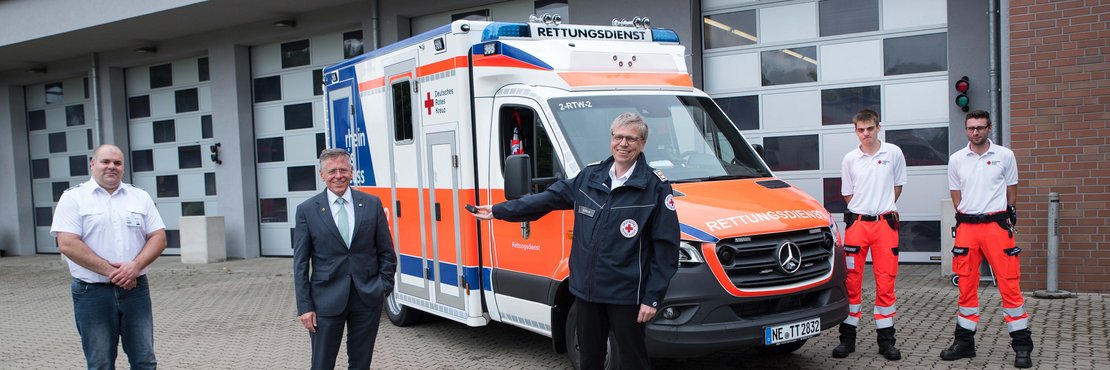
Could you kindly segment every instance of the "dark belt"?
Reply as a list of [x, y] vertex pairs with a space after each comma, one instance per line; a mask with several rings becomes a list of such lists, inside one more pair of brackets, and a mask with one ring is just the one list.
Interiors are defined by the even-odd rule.
[[868, 222], [877, 221], [881, 219], [886, 220], [896, 220], [896, 213], [892, 212], [879, 215], [866, 215], [856, 214], [849, 211], [845, 213], [845, 220], [851, 219], [853, 221], [859, 220]]
[[973, 215], [969, 214], [957, 213], [955, 217], [956, 221], [960, 223], [978, 224], [993, 223], [1000, 221], [1009, 219], [1009, 212], [1004, 212], [1000, 212], [989, 214], [977, 214]]

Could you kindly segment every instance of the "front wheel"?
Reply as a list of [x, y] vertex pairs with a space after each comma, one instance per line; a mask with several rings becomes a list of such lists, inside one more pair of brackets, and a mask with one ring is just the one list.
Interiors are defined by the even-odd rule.
[[423, 318], [423, 312], [403, 305], [395, 299], [396, 293], [390, 293], [386, 302], [386, 312], [389, 319], [395, 326], [403, 327], [410, 326], [419, 323]]
[[[565, 328], [566, 353], [572, 364], [575, 369], [582, 369], [581, 355], [579, 351], [580, 347], [577, 330], [577, 311], [576, 306], [572, 306], [567, 318]], [[604, 365], [605, 370], [620, 369], [621, 360], [617, 350], [617, 345], [612, 333], [609, 333], [607, 341], [606, 352], [607, 353]]]
[[797, 341], [774, 346], [759, 347], [756, 349], [759, 353], [767, 355], [783, 355], [792, 353], [803, 347], [807, 340], [799, 340]]

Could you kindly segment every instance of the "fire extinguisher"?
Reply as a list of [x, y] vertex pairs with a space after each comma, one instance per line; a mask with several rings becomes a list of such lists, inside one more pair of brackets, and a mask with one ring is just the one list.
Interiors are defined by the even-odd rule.
[[521, 142], [519, 136], [517, 128], [514, 127], [513, 132], [511, 143], [511, 155], [525, 154], [524, 153]]

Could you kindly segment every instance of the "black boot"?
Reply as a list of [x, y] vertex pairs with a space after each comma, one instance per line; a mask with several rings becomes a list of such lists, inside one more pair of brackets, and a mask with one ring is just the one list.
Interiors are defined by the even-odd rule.
[[901, 359], [901, 353], [895, 346], [896, 341], [895, 336], [895, 331], [894, 327], [889, 327], [887, 328], [877, 329], [877, 338], [879, 353], [888, 360], [893, 361]]
[[1033, 343], [1031, 337], [1031, 331], [1028, 329], [1023, 329], [1009, 333], [1012, 339], [1012, 347], [1015, 352], [1015, 359], [1014, 366], [1018, 368], [1028, 368], [1032, 366], [1031, 352], [1033, 348]]
[[832, 356], [835, 358], [844, 358], [855, 351], [855, 346], [857, 330], [856, 326], [841, 323], [839, 327], [839, 333], [840, 344], [833, 349]]
[[965, 358], [972, 358], [976, 356], [975, 350], [974, 337], [975, 331], [956, 326], [954, 342], [946, 349], [941, 352], [941, 356], [942, 360], [949, 361]]

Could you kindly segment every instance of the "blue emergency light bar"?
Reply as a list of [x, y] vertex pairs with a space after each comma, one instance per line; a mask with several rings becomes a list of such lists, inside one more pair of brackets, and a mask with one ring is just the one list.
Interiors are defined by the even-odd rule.
[[657, 42], [666, 43], [679, 43], [680, 41], [678, 36], [676, 32], [672, 30], [668, 29], [652, 29], [651, 32], [653, 41]]
[[531, 37], [531, 31], [529, 25], [517, 23], [508, 23], [496, 22], [490, 24], [483, 30], [482, 39], [483, 42], [497, 40], [502, 37]]

